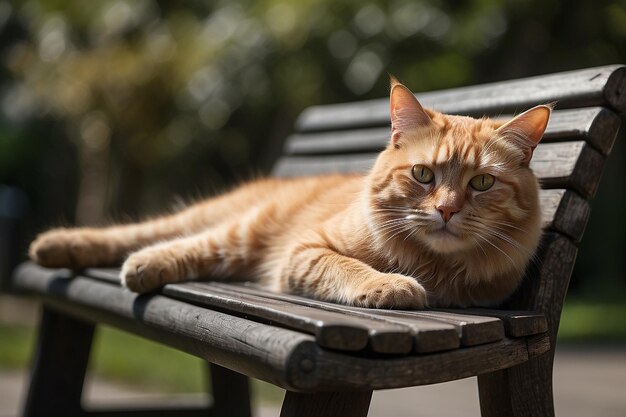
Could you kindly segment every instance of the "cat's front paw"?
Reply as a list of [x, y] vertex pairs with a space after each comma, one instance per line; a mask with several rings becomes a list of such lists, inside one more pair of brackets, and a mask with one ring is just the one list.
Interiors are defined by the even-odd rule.
[[182, 278], [179, 273], [178, 266], [176, 260], [170, 256], [164, 254], [159, 251], [147, 249], [133, 254], [124, 262], [121, 273], [121, 277], [122, 285], [135, 292], [142, 293], [152, 291], [168, 283], [179, 282]]
[[372, 308], [413, 309], [420, 309], [427, 306], [427, 299], [426, 290], [413, 278], [398, 274], [381, 274], [381, 275], [367, 280], [360, 285], [354, 300], [355, 305]]
[[29, 248], [29, 258], [41, 266], [52, 268], [81, 268], [89, 266], [96, 266], [98, 263], [97, 254], [93, 246], [87, 233], [80, 230], [64, 229], [56, 229], [40, 234], [31, 244]]

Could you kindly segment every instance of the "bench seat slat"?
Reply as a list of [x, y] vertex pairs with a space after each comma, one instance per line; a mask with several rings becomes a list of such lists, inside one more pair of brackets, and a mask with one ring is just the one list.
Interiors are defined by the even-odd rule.
[[[205, 305], [214, 306], [213, 298], [215, 293], [229, 296], [235, 300], [252, 296], [256, 299], [274, 300], [284, 306], [300, 305], [335, 314], [338, 318], [351, 317], [409, 328], [413, 337], [413, 349], [417, 354], [457, 348], [460, 344], [467, 346], [497, 341], [504, 337], [504, 328], [500, 320], [489, 317], [472, 317], [442, 313], [434, 315], [420, 311], [402, 311], [380, 310], [345, 306], [297, 296], [270, 292], [252, 284], [214, 282], [190, 282], [165, 286], [162, 291], [166, 295]], [[118, 270], [88, 269], [85, 274], [112, 282], [119, 282]], [[383, 351], [385, 343], [395, 343], [391, 338], [384, 339], [381, 335], [379, 340], [380, 346], [375, 351]], [[275, 323], [281, 323], [282, 319], [275, 317]]]
[[[162, 289], [162, 293], [170, 297], [229, 312], [234, 314], [307, 332], [315, 336], [317, 343], [321, 346], [333, 349], [348, 351], [359, 351], [367, 348], [378, 353], [408, 353], [412, 348], [411, 329], [407, 326], [396, 323], [383, 322], [364, 317], [343, 316], [304, 305], [287, 305], [281, 302], [267, 297], [263, 298], [254, 293], [239, 292], [233, 293], [230, 286], [222, 287], [208, 283], [188, 282], [180, 284], [169, 284]], [[119, 286], [119, 269], [90, 268], [84, 271], [87, 276], [105, 281]]]
[[[546, 130], [542, 143], [561, 141], [583, 138], [592, 146], [605, 156], [609, 153], [613, 144], [613, 139], [619, 127], [620, 121], [619, 117], [610, 110], [599, 107], [554, 111]], [[287, 139], [285, 153], [289, 155], [321, 155], [325, 154], [375, 152], [383, 149], [389, 141], [390, 131], [388, 119], [383, 127], [359, 128], [341, 131], [301, 134], [295, 134]]]
[[49, 270], [30, 263], [21, 265], [13, 277], [17, 289], [41, 295], [48, 306], [83, 320], [104, 323], [176, 348], [222, 366], [289, 389], [287, 381], [290, 356], [305, 343], [317, 346], [313, 336], [304, 333], [252, 321], [189, 304], [156, 294], [141, 295], [124, 290], [120, 286], [80, 276], [74, 277], [66, 270]]
[[408, 354], [413, 349], [411, 332], [408, 327], [400, 324], [374, 320], [364, 317], [345, 316], [299, 304], [287, 304], [270, 298], [242, 292], [235, 292], [215, 286], [196, 283], [169, 284], [162, 289], [162, 293], [170, 297], [196, 303], [211, 308], [217, 308], [250, 318], [314, 334], [319, 345], [328, 348], [342, 350], [363, 350], [367, 345], [375, 353]]
[[547, 335], [515, 339], [506, 338], [499, 341], [437, 353], [386, 358], [368, 357], [343, 353], [319, 347], [311, 335], [265, 324], [211, 310], [156, 294], [140, 295], [129, 292], [104, 280], [81, 277], [70, 278], [67, 271], [51, 270], [26, 263], [15, 273], [15, 282], [19, 289], [41, 295], [47, 306], [84, 320], [108, 324], [181, 350], [222, 366], [271, 383], [289, 390], [307, 392], [332, 389], [380, 389], [437, 383], [513, 366], [547, 351], [550, 345]]
[[[496, 115], [505, 112], [517, 113], [535, 105], [556, 101], [559, 109], [608, 105], [619, 112], [626, 111], [626, 67], [618, 65], [599, 67], [558, 73], [515, 80], [416, 94], [422, 105], [450, 114], [463, 114], [475, 116], [486, 114]], [[301, 132], [348, 129], [359, 127], [382, 126], [388, 123], [389, 99], [376, 99], [361, 102], [318, 106], [311, 107], [302, 112], [296, 123], [297, 130]]]
[[[227, 284], [216, 282], [198, 283], [193, 285], [199, 285], [229, 287], [233, 291], [260, 294], [266, 297], [292, 304], [304, 305], [338, 313], [344, 315], [367, 317], [374, 319], [394, 322], [398, 319], [407, 320], [413, 320], [417, 323], [427, 321], [452, 325], [458, 333], [462, 345], [467, 346], [487, 343], [499, 340], [504, 337], [504, 327], [500, 320], [489, 317], [482, 317], [454, 315], [448, 313], [432, 314], [426, 310], [413, 311], [389, 310], [381, 310], [347, 306], [291, 295], [275, 293], [264, 290], [254, 285], [245, 285]], [[418, 331], [417, 338], [422, 337]]]
[[504, 323], [506, 335], [511, 338], [528, 336], [546, 332], [548, 330], [545, 316], [539, 312], [525, 311], [513, 311], [477, 308], [468, 308], [464, 309], [446, 309], [441, 311], [471, 315], [474, 314], [481, 316], [497, 317]]

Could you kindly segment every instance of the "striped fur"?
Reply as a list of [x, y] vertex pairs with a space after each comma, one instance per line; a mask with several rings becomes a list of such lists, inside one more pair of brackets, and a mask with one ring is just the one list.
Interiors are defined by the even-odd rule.
[[[368, 175], [330, 175], [292, 179], [265, 179], [248, 183], [228, 193], [189, 207], [178, 213], [140, 223], [103, 228], [56, 229], [42, 234], [31, 244], [30, 257], [43, 266], [80, 268], [90, 266], [123, 264], [122, 281], [131, 291], [148, 292], [168, 283], [200, 278], [254, 280], [272, 289], [352, 305], [385, 308], [420, 308], [426, 306], [493, 305], [508, 296], [518, 285], [541, 235], [537, 181], [527, 164], [534, 144], [519, 139], [529, 132], [542, 133], [550, 113], [546, 105], [518, 116], [513, 124], [502, 125], [490, 120], [446, 115], [412, 106], [417, 102], [403, 85], [393, 82], [391, 96], [392, 138]], [[495, 185], [480, 193], [469, 186], [470, 179], [479, 174], [495, 175]], [[435, 174], [431, 184], [418, 183], [410, 172], [415, 164], [427, 165]], [[442, 206], [453, 213], [444, 219]]]

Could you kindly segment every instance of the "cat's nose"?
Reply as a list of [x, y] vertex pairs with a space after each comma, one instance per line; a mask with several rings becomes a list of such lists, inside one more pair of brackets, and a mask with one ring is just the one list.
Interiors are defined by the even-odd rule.
[[445, 223], [449, 222], [449, 221], [456, 212], [457, 214], [460, 210], [461, 209], [455, 206], [444, 205], [440, 205], [436, 207]]

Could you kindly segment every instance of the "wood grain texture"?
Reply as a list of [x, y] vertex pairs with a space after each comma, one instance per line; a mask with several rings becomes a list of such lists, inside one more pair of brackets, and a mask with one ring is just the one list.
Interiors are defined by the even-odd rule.
[[[564, 109], [597, 106], [607, 106], [620, 113], [626, 110], [626, 68], [620, 65], [606, 66], [565, 72], [501, 82], [416, 94], [423, 106], [435, 109], [445, 113], [476, 116], [501, 114], [505, 112], [518, 113], [535, 105], [557, 101], [557, 109]], [[383, 126], [389, 122], [389, 100], [385, 98], [352, 103], [316, 106], [306, 109], [297, 120], [296, 127], [299, 132], [349, 129], [358, 126]]]
[[[378, 330], [391, 329], [395, 332], [400, 327], [413, 338], [413, 351], [420, 353], [452, 349], [459, 347], [460, 343], [458, 334], [459, 330], [455, 326], [432, 320], [419, 318], [411, 319], [404, 319], [378, 314], [373, 314], [371, 309], [361, 309], [343, 306], [286, 294], [277, 294], [249, 285], [230, 284], [215, 282], [191, 282], [179, 285], [193, 288], [200, 294], [205, 291], [217, 290], [230, 294], [234, 299], [243, 295], [250, 295], [272, 300], [281, 304], [286, 308], [296, 305], [311, 308], [345, 319], [349, 318], [358, 323], [366, 323], [370, 325], [370, 340], [368, 345], [370, 351], [382, 353], [394, 353], [383, 351], [398, 350], [392, 346], [396, 338], [391, 332], [378, 332]], [[403, 352], [394, 352], [397, 353], [409, 353], [402, 347]]]
[[193, 302], [197, 304], [266, 322], [294, 329], [314, 335], [318, 345], [332, 349], [356, 351], [362, 350], [369, 345], [374, 352], [402, 354], [410, 352], [412, 348], [412, 338], [408, 327], [392, 323], [374, 320], [368, 318], [340, 315], [327, 311], [300, 304], [290, 304], [256, 294], [230, 291], [219, 287], [194, 283], [170, 284], [162, 288], [162, 293], [170, 297]]
[[[613, 111], [600, 107], [563, 110], [555, 110], [551, 117], [543, 138], [542, 143], [583, 139], [601, 153], [606, 156], [612, 148], [615, 136], [620, 124], [620, 119]], [[379, 152], [387, 145], [390, 135], [389, 119], [382, 127], [363, 128], [357, 125], [348, 130], [314, 133], [294, 134], [288, 138], [285, 147], [285, 155], [322, 155], [348, 153]], [[502, 116], [506, 120], [512, 116]]]
[[[289, 305], [299, 304], [317, 308], [336, 313], [342, 317], [350, 316], [368, 318], [374, 320], [384, 320], [404, 325], [410, 328], [414, 338], [414, 350], [417, 354], [458, 348], [462, 340], [465, 345], [486, 343], [501, 339], [503, 325], [507, 337], [520, 337], [545, 332], [545, 319], [541, 314], [533, 312], [489, 310], [483, 309], [442, 310], [442, 314], [437, 317], [428, 311], [413, 312], [386, 310], [375, 310], [343, 306], [286, 294], [278, 294], [267, 291], [250, 284], [211, 282], [192, 282], [178, 285], [195, 289], [198, 293], [218, 289], [232, 292], [233, 297], [245, 293], [273, 299]], [[118, 270], [87, 270], [89, 275], [105, 276], [110, 281], [117, 280]], [[468, 315], [476, 315], [481, 316], [480, 312], [484, 311], [483, 317], [471, 318], [466, 317], [466, 310]], [[504, 325], [498, 324], [492, 317], [500, 318]]]
[[147, 338], [164, 343], [233, 370], [261, 379], [293, 391], [309, 391], [343, 389], [369, 390], [434, 383], [478, 374], [512, 366], [528, 359], [530, 350], [540, 350], [546, 345], [534, 341], [535, 349], [524, 339], [511, 339], [427, 355], [392, 357], [384, 359], [349, 355], [321, 348], [311, 336], [286, 329], [270, 326], [188, 304], [158, 295], [138, 295], [127, 292], [117, 286], [82, 277], [69, 277], [59, 272], [27, 264], [18, 270], [15, 281], [20, 288], [43, 296], [46, 305], [71, 316], [79, 316], [86, 320], [109, 324]]
[[586, 198], [592, 198], [595, 194], [602, 175], [606, 158], [593, 148], [583, 142], [544, 143], [541, 147], [538, 146], [530, 165], [536, 175], [540, 180], [542, 188], [566, 188], [573, 189]]
[[591, 209], [588, 201], [575, 192], [570, 190], [542, 190], [540, 194], [540, 202], [542, 209], [543, 226], [553, 231], [558, 232], [570, 238], [575, 242], [579, 242], [581, 240], [589, 218]]
[[95, 322], [108, 324], [152, 340], [160, 342], [225, 367], [288, 389], [285, 383], [285, 376], [290, 357], [300, 344], [308, 342], [315, 344], [314, 338], [309, 335], [252, 321], [174, 300], [160, 295], [137, 295], [119, 287], [87, 278], [69, 276], [61, 271], [49, 270], [30, 264], [25, 264], [16, 271], [14, 283], [23, 290], [42, 295], [46, 304], [67, 314]]
[[[275, 300], [286, 305], [302, 305], [334, 313], [341, 317], [358, 317], [401, 324], [410, 328], [414, 338], [414, 352], [421, 353], [452, 349], [458, 347], [462, 341], [464, 345], [471, 345], [491, 342], [502, 338], [504, 329], [507, 337], [520, 337], [545, 332], [545, 319], [541, 314], [533, 312], [490, 310], [486, 309], [415, 311], [377, 310], [344, 306], [292, 295], [272, 293], [250, 284], [214, 282], [191, 282], [166, 287], [164, 292], [170, 295], [180, 292], [194, 292], [200, 299], [203, 293], [211, 294], [211, 291], [223, 291], [235, 298], [243, 294], [247, 294]], [[108, 275], [107, 279], [116, 280], [118, 270], [99, 270], [88, 270], [88, 275]], [[500, 318], [502, 324], [492, 318]], [[474, 316], [484, 317], [467, 317], [467, 315]], [[487, 313], [481, 315], [481, 310]]]
[[496, 317], [503, 322], [505, 330], [507, 336], [512, 338], [530, 336], [547, 332], [547, 321], [542, 313], [527, 311], [520, 311], [500, 310], [480, 308], [468, 308], [466, 309], [447, 309], [443, 311], [467, 315], [472, 315]]
[[415, 331], [414, 336], [417, 340], [416, 345], [421, 343], [428, 345], [428, 340], [420, 340], [430, 333], [436, 333], [430, 337], [441, 337], [443, 331], [450, 335], [449, 326], [455, 329], [461, 344], [467, 346], [486, 343], [501, 340], [504, 336], [503, 325], [499, 320], [492, 317], [482, 317], [457, 315], [449, 313], [437, 313], [427, 310], [412, 311], [384, 310], [347, 306], [296, 296], [269, 292], [254, 286], [235, 285], [213, 282], [194, 285], [218, 286], [224, 288], [237, 288], [233, 291], [242, 292], [249, 292], [261, 294], [266, 297], [294, 304], [305, 305], [348, 316], [361, 317], [392, 323], [401, 323], [406, 324], [412, 322], [412, 327]]
[[292, 357], [295, 362], [305, 357], [312, 361], [311, 372], [306, 374], [301, 372], [292, 374], [290, 379], [291, 385], [298, 386], [300, 391], [306, 392], [317, 391], [329, 391], [340, 389], [362, 390], [367, 389], [384, 389], [431, 384], [468, 377], [514, 366], [527, 361], [531, 350], [535, 353], [539, 351], [545, 352], [549, 345], [546, 341], [548, 336], [544, 335], [543, 340], [534, 339], [529, 343], [525, 338], [505, 339], [497, 342], [463, 348], [441, 353], [415, 356], [394, 357], [384, 360], [346, 355], [322, 349], [313, 344], [305, 346]]

